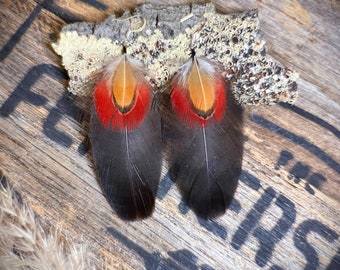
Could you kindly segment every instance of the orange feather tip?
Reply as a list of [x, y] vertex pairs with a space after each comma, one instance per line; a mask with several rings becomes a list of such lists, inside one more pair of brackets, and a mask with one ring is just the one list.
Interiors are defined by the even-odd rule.
[[140, 68], [140, 64], [135, 61], [130, 60], [127, 56], [123, 55], [114, 59], [111, 64], [107, 66], [102, 77], [98, 82], [94, 88], [94, 103], [96, 112], [102, 124], [106, 127], [110, 126], [114, 130], [124, 130], [126, 127], [129, 131], [141, 125], [142, 122], [150, 108], [152, 96], [150, 86], [144, 78]]
[[182, 66], [177, 75], [173, 80], [172, 84], [171, 101], [172, 105], [175, 112], [184, 123], [188, 126], [199, 126], [203, 127], [212, 122], [221, 122], [226, 110], [226, 95], [224, 79], [218, 70], [218, 68], [215, 64], [203, 59], [194, 57], [194, 58]]

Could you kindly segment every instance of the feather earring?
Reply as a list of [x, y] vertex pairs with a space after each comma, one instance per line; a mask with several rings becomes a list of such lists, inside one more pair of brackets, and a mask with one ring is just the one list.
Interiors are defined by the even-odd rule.
[[110, 204], [120, 217], [127, 220], [132, 220], [145, 218], [152, 214], [160, 176], [162, 151], [160, 117], [157, 111], [153, 107], [153, 97], [150, 86], [143, 77], [140, 64], [124, 55], [114, 59], [106, 69], [103, 76], [98, 82], [93, 91], [93, 104], [91, 112], [90, 129], [90, 139], [94, 161], [100, 185]]
[[212, 218], [224, 213], [231, 202], [238, 184], [238, 178], [241, 172], [243, 149], [242, 122], [242, 108], [236, 104], [230, 89], [226, 86], [220, 70], [215, 64], [201, 58], [194, 57], [183, 66], [170, 84], [170, 91], [165, 95], [163, 105], [163, 135], [166, 142], [167, 155], [170, 168], [169, 175], [175, 181], [181, 192], [184, 200], [199, 216], [206, 218]]

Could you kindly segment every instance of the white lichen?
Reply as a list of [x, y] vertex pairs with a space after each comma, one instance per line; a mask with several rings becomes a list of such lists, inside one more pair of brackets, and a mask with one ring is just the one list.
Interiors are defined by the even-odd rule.
[[[279, 101], [292, 102], [296, 99], [297, 93], [296, 81], [298, 77], [297, 73], [281, 66], [265, 53], [265, 42], [259, 34], [259, 22], [256, 10], [234, 14], [218, 14], [212, 4], [175, 7], [162, 7], [145, 4], [138, 8], [133, 13], [127, 12], [120, 18], [110, 17], [102, 23], [96, 24], [78, 23], [67, 26], [63, 29], [58, 43], [52, 44], [55, 51], [62, 56], [64, 65], [70, 76], [69, 92], [80, 95], [87, 95], [93, 87], [102, 69], [116, 56], [124, 53], [123, 46], [127, 55], [142, 62], [145, 67], [144, 71], [146, 78], [157, 91], [165, 88], [182, 65], [192, 57], [192, 51], [198, 57], [207, 58], [223, 68], [225, 78], [229, 81], [236, 99], [239, 103], [251, 105], [266, 104], [272, 104]], [[128, 21], [138, 18], [139, 25], [137, 32]]]

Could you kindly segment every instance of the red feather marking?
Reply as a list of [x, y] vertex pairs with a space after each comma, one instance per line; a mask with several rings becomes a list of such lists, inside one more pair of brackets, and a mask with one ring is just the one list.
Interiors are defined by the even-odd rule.
[[136, 94], [135, 103], [130, 110], [125, 113], [121, 113], [118, 108], [114, 105], [111, 88], [105, 77], [103, 77], [96, 85], [94, 91], [94, 101], [96, 110], [98, 117], [104, 126], [107, 127], [111, 124], [112, 130], [124, 130], [126, 127], [128, 130], [132, 130], [136, 127], [141, 125], [146, 115], [150, 108], [152, 96], [149, 85], [145, 81], [141, 81], [136, 87]]
[[110, 90], [108, 88], [107, 83], [105, 78], [102, 78], [97, 84], [94, 89], [94, 102], [96, 111], [99, 118], [102, 123], [105, 127], [108, 127], [110, 123], [114, 113], [115, 113], [116, 109], [112, 101], [112, 94]]
[[227, 100], [226, 93], [225, 84], [222, 76], [218, 76], [218, 78], [215, 78], [215, 84], [216, 98], [215, 103], [214, 110], [211, 115], [207, 118], [203, 118], [193, 107], [189, 98], [188, 90], [185, 86], [181, 86], [178, 82], [175, 83], [171, 95], [171, 100], [173, 108], [176, 113], [185, 124], [189, 127], [198, 125], [201, 127], [203, 127], [210, 123], [217, 121], [218, 123], [222, 121], [224, 115], [226, 110], [226, 104]]
[[222, 76], [220, 76], [216, 81], [216, 103], [215, 108], [214, 117], [219, 124], [222, 120], [226, 111], [227, 104], [226, 87], [227, 87]]

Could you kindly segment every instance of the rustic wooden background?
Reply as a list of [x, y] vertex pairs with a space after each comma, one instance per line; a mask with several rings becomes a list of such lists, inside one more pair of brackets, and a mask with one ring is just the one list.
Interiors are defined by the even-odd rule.
[[[88, 108], [82, 101], [66, 94], [67, 78], [60, 59], [53, 51], [50, 44], [57, 39], [62, 26], [77, 21], [102, 21], [112, 13], [135, 7], [145, 1], [73, 0], [30, 0], [24, 1], [0, 0], [0, 166], [9, 180], [29, 205], [44, 222], [59, 227], [66, 238], [88, 245], [90, 257], [100, 269], [329, 269], [340, 269], [339, 207], [340, 203], [339, 177], [340, 173], [340, 44], [340, 2], [336, 0], [315, 1], [311, 0], [213, 1], [224, 12], [258, 9], [263, 33], [269, 54], [286, 66], [299, 71], [301, 78], [298, 82], [299, 97], [294, 106], [282, 104], [275, 106], [247, 107], [245, 129], [246, 140], [242, 176], [232, 208], [222, 217], [212, 221], [199, 220], [181, 201], [177, 190], [167, 178], [162, 179], [154, 215], [145, 221], [127, 223], [117, 218], [103, 197], [96, 181], [86, 141], [86, 117], [78, 117], [86, 114]], [[186, 4], [191, 1], [171, 0], [168, 4]], [[161, 4], [160, 0], [148, 1]]]

